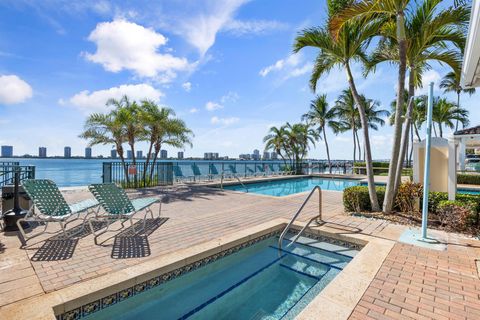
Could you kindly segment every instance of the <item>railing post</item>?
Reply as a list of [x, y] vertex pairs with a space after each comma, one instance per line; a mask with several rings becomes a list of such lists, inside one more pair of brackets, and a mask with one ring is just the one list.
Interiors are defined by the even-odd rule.
[[318, 213], [317, 224], [320, 224], [322, 220], [322, 192], [320, 188], [318, 188], [319, 198], [319, 204]]

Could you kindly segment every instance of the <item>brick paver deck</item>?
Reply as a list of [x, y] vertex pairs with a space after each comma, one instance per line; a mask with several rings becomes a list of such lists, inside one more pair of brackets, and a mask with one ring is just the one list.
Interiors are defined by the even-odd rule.
[[[102, 245], [94, 245], [93, 235], [86, 235], [68, 248], [62, 248], [64, 257], [58, 255], [59, 248], [45, 246], [47, 242], [33, 240], [33, 245], [27, 250], [19, 249], [20, 243], [15, 233], [0, 234], [0, 306], [55, 290], [137, 264], [151, 258], [207, 241], [278, 218], [290, 218], [304, 200], [306, 194], [277, 198], [219, 190], [203, 187], [183, 187], [163, 191], [162, 217], [169, 218], [147, 237], [147, 242], [141, 244], [145, 257], [121, 259], [114, 247], [113, 233], [100, 238]], [[352, 319], [385, 318], [427, 318], [440, 319], [444, 317], [454, 319], [479, 318], [479, 280], [474, 258], [479, 256], [480, 242], [452, 236], [453, 241], [444, 253], [397, 243], [351, 316]], [[323, 191], [323, 219], [343, 226], [344, 233], [361, 233], [396, 240], [387, 230], [390, 223], [384, 221], [353, 217], [343, 214], [342, 193]], [[307, 205], [301, 220], [305, 220], [316, 215], [319, 209], [316, 200]], [[90, 196], [88, 192], [65, 192], [66, 199], [70, 201], [83, 199]], [[154, 188], [131, 196], [158, 195], [159, 191]]]

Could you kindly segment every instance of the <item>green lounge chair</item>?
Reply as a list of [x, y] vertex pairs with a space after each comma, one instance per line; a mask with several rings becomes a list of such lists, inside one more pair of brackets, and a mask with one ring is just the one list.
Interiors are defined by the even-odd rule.
[[[113, 183], [107, 183], [103, 184], [93, 184], [88, 187], [91, 192], [98, 201], [100, 205], [106, 212], [101, 214], [97, 212], [94, 218], [90, 218], [88, 222], [94, 236], [94, 240], [97, 245], [97, 237], [108, 231], [110, 225], [116, 221], [121, 221], [122, 229], [124, 226], [124, 222], [129, 220], [134, 233], [136, 232], [133, 220], [143, 220], [143, 227], [140, 231], [145, 229], [147, 216], [150, 212], [151, 217], [154, 218], [153, 212], [150, 208], [152, 205], [158, 202], [160, 203], [158, 217], [160, 217], [161, 211], [161, 202], [159, 198], [149, 197], [130, 200], [124, 190]], [[107, 222], [106, 228], [99, 233], [95, 232], [92, 221]], [[142, 211], [145, 211], [143, 218], [134, 218], [135, 214]]]
[[[82, 227], [78, 231], [80, 232], [84, 230], [86, 220], [89, 214], [93, 212], [93, 208], [99, 205], [97, 200], [93, 199], [89, 199], [69, 205], [54, 182], [46, 179], [28, 179], [21, 182], [25, 191], [32, 200], [33, 204], [26, 217], [18, 220], [17, 225], [23, 237], [24, 245], [29, 240], [46, 232], [49, 222], [59, 223], [64, 236], [67, 238], [76, 234], [67, 235], [66, 225], [80, 218], [80, 213], [87, 212], [83, 218]], [[36, 222], [46, 224], [43, 231], [32, 236], [27, 236], [21, 222]], [[36, 206], [36, 210], [32, 209]]]

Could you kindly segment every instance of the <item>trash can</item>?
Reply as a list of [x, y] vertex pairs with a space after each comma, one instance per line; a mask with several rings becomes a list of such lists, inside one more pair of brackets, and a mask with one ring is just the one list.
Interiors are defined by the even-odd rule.
[[[8, 211], [14, 209], [14, 185], [8, 185], [2, 187], [2, 214], [4, 214]], [[19, 187], [19, 204], [22, 209], [28, 210], [33, 204], [33, 203], [21, 185]]]

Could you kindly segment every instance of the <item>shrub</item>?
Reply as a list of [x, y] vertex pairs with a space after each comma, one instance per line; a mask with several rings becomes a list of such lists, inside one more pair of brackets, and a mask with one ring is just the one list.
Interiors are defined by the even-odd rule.
[[438, 205], [436, 215], [442, 226], [454, 231], [464, 231], [471, 223], [471, 219], [474, 214], [473, 204], [471, 203], [459, 201], [441, 201]]
[[[352, 186], [344, 189], [343, 194], [343, 201], [344, 207], [346, 212], [352, 212], [371, 211], [371, 205], [367, 186]], [[381, 186], [376, 186], [376, 191], [380, 207], [381, 205], [382, 207], [385, 194], [385, 187]]]
[[480, 175], [478, 174], [458, 174], [457, 177], [457, 183], [460, 184], [465, 184], [480, 185]]
[[410, 213], [419, 213], [418, 200], [423, 194], [423, 187], [420, 183], [405, 182], [400, 185], [398, 191], [395, 202], [396, 206], [401, 212]]

